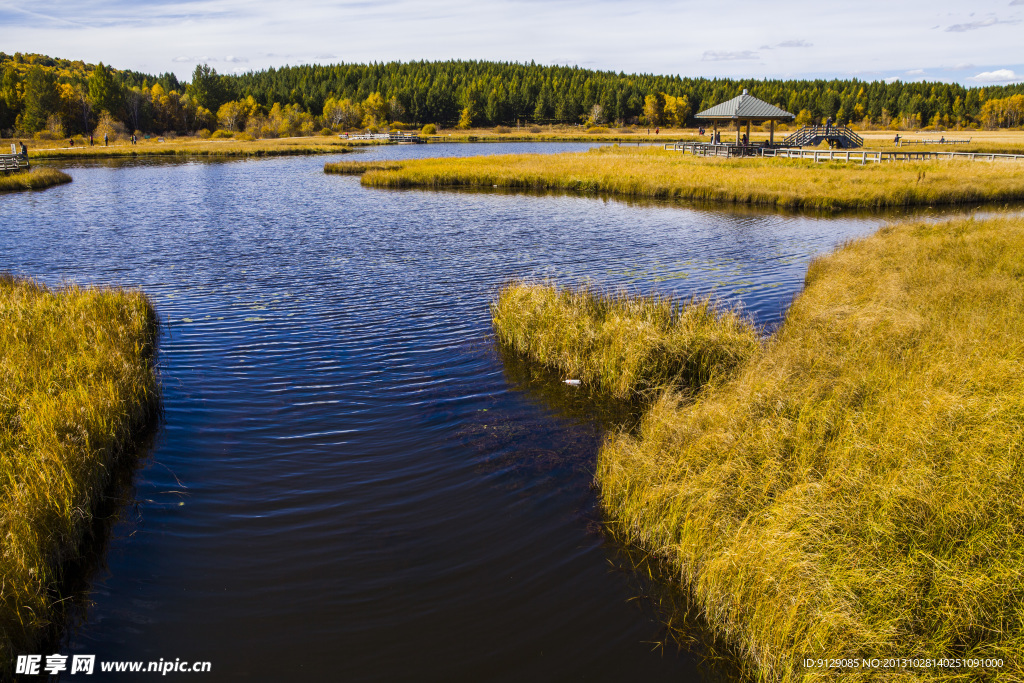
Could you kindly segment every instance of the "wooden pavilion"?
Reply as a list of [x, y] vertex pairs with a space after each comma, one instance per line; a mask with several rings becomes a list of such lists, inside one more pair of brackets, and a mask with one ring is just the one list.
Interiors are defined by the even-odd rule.
[[774, 146], [774, 121], [791, 121], [795, 119], [795, 115], [750, 95], [745, 88], [741, 95], [728, 101], [696, 114], [695, 118], [713, 121], [713, 132], [717, 133], [719, 123], [724, 123], [723, 127], [735, 122], [736, 128], [736, 145], [741, 144], [741, 126], [746, 123], [746, 138], [749, 144], [750, 138], [750, 127], [752, 123], [761, 125], [766, 122], [770, 122], [769, 146]]

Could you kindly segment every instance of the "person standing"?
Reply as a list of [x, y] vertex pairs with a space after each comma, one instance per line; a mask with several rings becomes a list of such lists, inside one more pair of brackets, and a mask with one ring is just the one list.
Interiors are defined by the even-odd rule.
[[106, 133], [104, 133], [104, 146], [108, 146], [108, 134]]

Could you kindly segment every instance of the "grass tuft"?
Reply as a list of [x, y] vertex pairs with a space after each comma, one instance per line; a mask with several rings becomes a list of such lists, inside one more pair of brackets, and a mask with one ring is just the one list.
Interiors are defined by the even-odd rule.
[[0, 678], [18, 653], [32, 652], [32, 647], [61, 627], [63, 614], [59, 592], [64, 566], [76, 559], [89, 532], [93, 515], [118, 464], [128, 457], [137, 434], [158, 413], [158, 385], [152, 362], [158, 322], [154, 310], [144, 295], [136, 291], [67, 288], [57, 291], [0, 273], [0, 540]]
[[17, 172], [6, 175], [0, 175], [0, 192], [5, 192], [43, 189], [60, 184], [72, 182], [72, 177], [58, 170], [50, 168], [33, 168], [28, 171]]
[[578, 379], [618, 398], [627, 399], [661, 386], [698, 387], [725, 375], [759, 346], [757, 331], [736, 313], [722, 311], [709, 301], [678, 302], [665, 297], [598, 293], [590, 289], [560, 289], [550, 285], [516, 282], [502, 288], [492, 306], [492, 317], [498, 340], [516, 352], [562, 372], [568, 378]]
[[372, 170], [396, 170], [402, 167], [402, 162], [377, 161], [352, 161], [348, 162], [329, 162], [324, 164], [324, 172], [330, 174], [353, 175], [360, 175]]

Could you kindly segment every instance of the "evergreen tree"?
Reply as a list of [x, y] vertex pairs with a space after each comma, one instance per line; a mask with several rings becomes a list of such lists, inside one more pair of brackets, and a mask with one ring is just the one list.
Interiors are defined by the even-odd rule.
[[201, 107], [211, 111], [217, 111], [221, 105], [229, 99], [226, 94], [227, 90], [217, 72], [206, 64], [196, 66], [192, 77], [192, 81], [188, 87], [188, 94], [197, 107]]
[[106, 111], [114, 115], [120, 114], [122, 100], [121, 86], [116, 82], [110, 69], [101, 62], [93, 70], [88, 80], [89, 96], [93, 110], [97, 112]]
[[56, 86], [56, 76], [53, 70], [45, 69], [40, 66], [35, 66], [29, 71], [25, 81], [24, 110], [21, 116], [21, 128], [27, 132], [33, 133], [42, 130], [46, 125], [48, 117], [59, 109], [59, 97]]

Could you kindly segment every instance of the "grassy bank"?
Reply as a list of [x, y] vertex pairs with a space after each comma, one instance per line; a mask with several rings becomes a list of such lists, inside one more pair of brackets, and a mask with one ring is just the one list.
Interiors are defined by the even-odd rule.
[[621, 399], [632, 399], [639, 393], [662, 386], [696, 387], [726, 374], [758, 347], [757, 330], [734, 312], [721, 311], [708, 301], [677, 302], [667, 298], [600, 294], [588, 289], [560, 289], [543, 284], [511, 283], [502, 289], [492, 307], [492, 317], [498, 339], [512, 350]]
[[1024, 165], [1009, 162], [1000, 164], [954, 161], [878, 164], [815, 163], [811, 161], [778, 159], [710, 159], [650, 148], [607, 147], [576, 153], [408, 160], [385, 168], [370, 168], [338, 162], [332, 165], [333, 172], [362, 172], [363, 185], [388, 188], [498, 187], [541, 190], [562, 190], [654, 198], [667, 198], [823, 210], [1023, 200], [1024, 196]]
[[71, 176], [53, 168], [34, 168], [27, 171], [0, 175], [0, 192], [6, 192], [43, 189], [72, 181]]
[[[665, 561], [689, 589], [712, 626], [743, 653], [752, 670], [765, 680], [1020, 680], [1024, 675], [1024, 395], [1024, 343], [1024, 218], [896, 225], [848, 245], [810, 265], [805, 286], [776, 335], [723, 381], [711, 384], [689, 399], [669, 390], [648, 410], [637, 437], [622, 434], [610, 438], [600, 452], [597, 475], [602, 498], [617, 533]], [[999, 668], [823, 669], [803, 666], [805, 658], [993, 658], [1003, 661]]]
[[333, 136], [318, 136], [251, 140], [187, 138], [168, 138], [162, 142], [158, 139], [140, 140], [136, 146], [122, 140], [106, 146], [99, 144], [90, 146], [79, 143], [72, 147], [67, 146], [67, 141], [39, 141], [29, 144], [29, 155], [31, 159], [120, 158], [143, 156], [222, 156], [227, 157], [309, 155], [350, 152], [356, 143]]
[[0, 476], [0, 597], [0, 679], [19, 653], [33, 653], [40, 640], [62, 626], [64, 613], [58, 588], [63, 581], [62, 568], [77, 557], [91, 527], [91, 517], [119, 463], [130, 457], [133, 441], [158, 410], [158, 386], [151, 360], [158, 326], [155, 311], [140, 292], [70, 288], [56, 291], [0, 274]]

